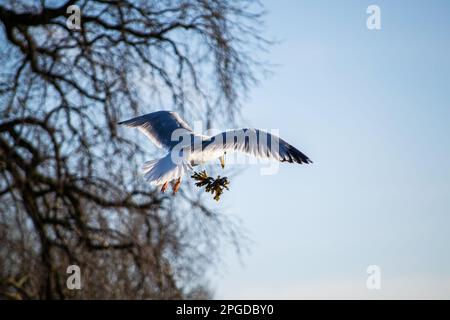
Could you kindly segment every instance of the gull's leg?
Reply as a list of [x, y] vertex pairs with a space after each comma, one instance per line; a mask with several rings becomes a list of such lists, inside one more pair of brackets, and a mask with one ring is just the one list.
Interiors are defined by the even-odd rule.
[[161, 192], [164, 193], [168, 186], [168, 182], [166, 181], [163, 185], [161, 189]]
[[222, 169], [224, 169], [225, 165], [225, 155], [223, 155], [219, 158], [220, 160]]
[[173, 186], [173, 194], [175, 195], [177, 192], [180, 186], [181, 182], [181, 176], [180, 179], [179, 177]]

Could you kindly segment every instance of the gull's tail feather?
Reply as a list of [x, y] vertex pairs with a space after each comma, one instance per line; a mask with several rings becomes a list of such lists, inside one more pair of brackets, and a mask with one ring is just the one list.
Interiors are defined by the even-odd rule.
[[154, 160], [147, 161], [143, 166], [144, 177], [153, 185], [161, 185], [167, 182], [177, 179], [181, 177], [188, 171], [192, 169], [192, 166], [186, 162], [174, 163], [169, 152], [169, 154], [162, 158]]

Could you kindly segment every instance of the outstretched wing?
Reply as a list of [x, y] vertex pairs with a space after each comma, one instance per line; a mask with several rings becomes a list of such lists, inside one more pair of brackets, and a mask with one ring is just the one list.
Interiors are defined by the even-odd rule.
[[203, 141], [203, 148], [204, 152], [210, 152], [216, 154], [222, 152], [241, 152], [261, 158], [272, 159], [284, 162], [304, 164], [313, 163], [306, 155], [282, 139], [267, 132], [256, 129], [248, 128], [246, 129], [239, 129], [223, 132], [214, 136], [208, 141]]
[[161, 148], [171, 149], [179, 141], [172, 141], [172, 133], [178, 129], [187, 130], [185, 131], [192, 134], [192, 130], [189, 126], [176, 112], [168, 111], [158, 111], [117, 123], [128, 127], [137, 128], [142, 132], [156, 145]]

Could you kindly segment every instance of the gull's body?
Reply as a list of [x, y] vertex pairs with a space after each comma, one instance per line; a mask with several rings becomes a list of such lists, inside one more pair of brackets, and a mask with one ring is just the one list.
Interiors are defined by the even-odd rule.
[[[118, 123], [130, 127], [138, 128], [142, 132], [156, 145], [167, 150], [168, 154], [162, 158], [146, 162], [143, 167], [146, 179], [153, 185], [162, 185], [162, 192], [166, 189], [169, 182], [175, 180], [174, 193], [178, 190], [182, 177], [196, 165], [206, 163], [217, 159], [221, 160], [222, 166], [224, 166], [224, 153], [229, 152], [243, 152], [261, 158], [271, 159], [285, 162], [304, 164], [313, 162], [307, 156], [280, 138], [258, 129], [238, 129], [220, 133], [214, 136], [208, 136], [195, 134], [188, 124], [175, 112], [165, 111], [158, 111]], [[237, 138], [242, 136], [243, 140]]]

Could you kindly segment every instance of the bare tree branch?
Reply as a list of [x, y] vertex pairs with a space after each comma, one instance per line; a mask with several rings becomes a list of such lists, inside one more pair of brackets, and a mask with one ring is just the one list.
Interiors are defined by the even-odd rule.
[[[261, 67], [250, 51], [268, 43], [258, 35], [262, 12], [259, 4], [252, 1], [196, 0], [141, 1], [67, 0], [54, 7], [47, 7], [45, 1], [10, 0], [0, 3], [0, 197], [0, 298], [28, 299], [45, 298], [162, 298], [205, 297], [207, 290], [203, 285], [205, 270], [218, 259], [217, 248], [225, 239], [237, 243], [239, 229], [222, 214], [212, 212], [195, 194], [185, 193], [176, 198], [161, 195], [138, 178], [138, 164], [146, 154], [133, 137], [127, 135], [116, 127], [118, 119], [163, 108], [176, 109], [190, 120], [200, 116], [209, 123], [234, 120], [239, 111], [239, 99], [255, 81], [254, 72]], [[65, 287], [66, 267], [77, 263], [83, 271], [83, 291], [70, 291]], [[81, 8], [81, 30], [71, 30], [66, 26], [67, 8], [74, 4]]]

